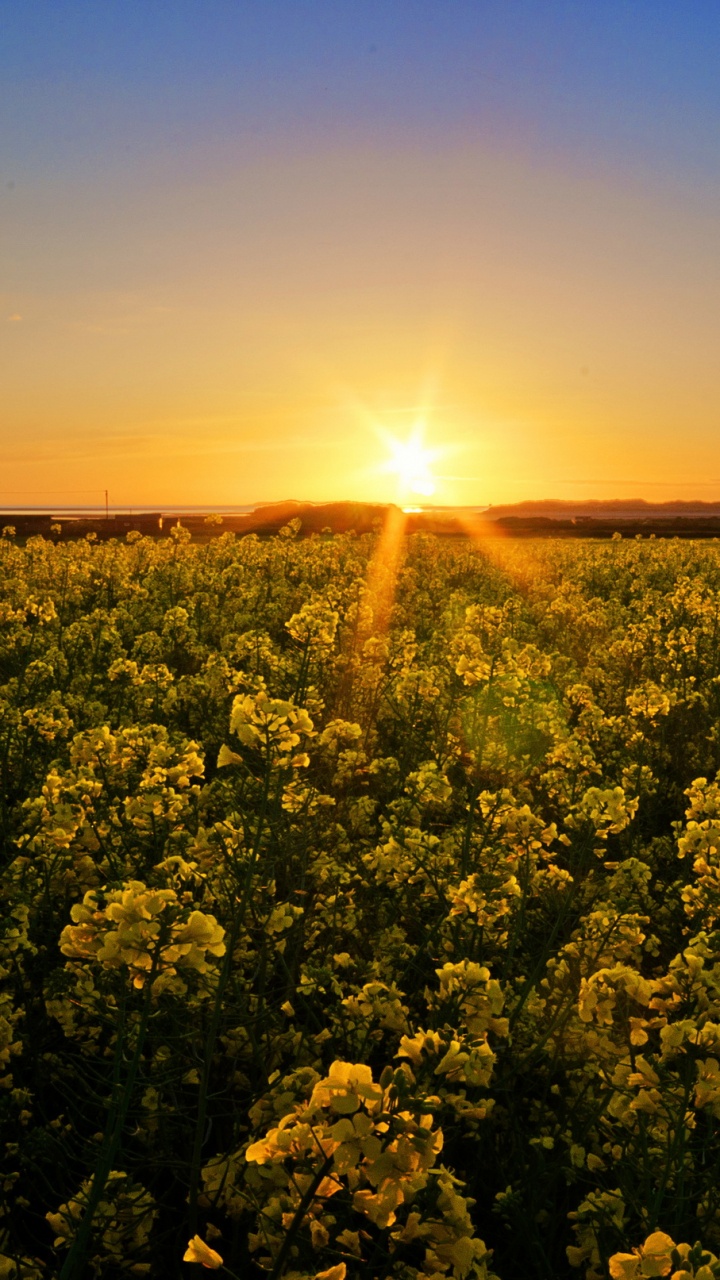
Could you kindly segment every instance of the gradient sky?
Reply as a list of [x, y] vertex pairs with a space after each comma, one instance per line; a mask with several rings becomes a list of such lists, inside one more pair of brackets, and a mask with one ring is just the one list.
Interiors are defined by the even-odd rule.
[[436, 503], [486, 503], [537, 497], [720, 498], [720, 3], [711, 0], [182, 0], [0, 0], [0, 502], [97, 501], [106, 486], [116, 503], [242, 503], [277, 499], [396, 498], [396, 477], [385, 469], [387, 432], [403, 439], [422, 417], [426, 447], [435, 451]]

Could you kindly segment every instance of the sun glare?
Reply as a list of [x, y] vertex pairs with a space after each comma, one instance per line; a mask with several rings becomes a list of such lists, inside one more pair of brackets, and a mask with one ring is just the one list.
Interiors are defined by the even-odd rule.
[[389, 456], [382, 469], [397, 476], [398, 498], [400, 503], [415, 500], [419, 497], [430, 498], [436, 493], [436, 480], [432, 471], [432, 465], [439, 455], [438, 451], [426, 447], [423, 441], [423, 424], [417, 424], [410, 436], [403, 440], [382, 431], [382, 437], [389, 450]]

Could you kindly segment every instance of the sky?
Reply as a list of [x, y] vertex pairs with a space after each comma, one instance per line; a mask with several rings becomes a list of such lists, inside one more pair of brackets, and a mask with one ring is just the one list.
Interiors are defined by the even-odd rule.
[[720, 76], [720, 6], [713, 0], [247, 0], [0, 0], [0, 505], [97, 502], [107, 488], [113, 504], [241, 504], [280, 499], [417, 501], [469, 505], [547, 498], [720, 499]]

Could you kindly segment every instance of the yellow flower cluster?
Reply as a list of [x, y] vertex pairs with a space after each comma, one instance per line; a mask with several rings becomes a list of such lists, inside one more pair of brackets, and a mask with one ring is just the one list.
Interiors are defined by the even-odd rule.
[[[363, 1261], [364, 1241], [373, 1239], [362, 1226], [365, 1220], [384, 1234], [384, 1247], [400, 1266], [407, 1251], [422, 1248], [421, 1274], [438, 1280], [442, 1277], [487, 1277], [487, 1249], [474, 1235], [466, 1199], [459, 1193], [457, 1180], [441, 1167], [435, 1177], [432, 1171], [443, 1145], [443, 1132], [434, 1126], [431, 1113], [415, 1114], [398, 1101], [397, 1083], [412, 1084], [411, 1072], [387, 1073], [382, 1084], [375, 1081], [369, 1066], [334, 1061], [327, 1076], [315, 1083], [308, 1100], [295, 1106], [263, 1138], [246, 1147], [245, 1161], [262, 1166], [274, 1166], [279, 1176], [273, 1180], [274, 1195], [263, 1206], [253, 1243], [254, 1249], [268, 1249], [272, 1258], [282, 1247], [283, 1233], [302, 1227], [311, 1249], [328, 1247], [331, 1243], [351, 1261]], [[339, 1218], [346, 1225], [338, 1232]]]
[[[110, 1267], [129, 1275], [143, 1276], [148, 1274], [150, 1266], [144, 1258], [148, 1241], [157, 1212], [153, 1198], [143, 1186], [135, 1182], [124, 1172], [113, 1170], [109, 1174], [105, 1189], [94, 1216], [94, 1231], [90, 1263], [94, 1272], [102, 1276]], [[77, 1194], [55, 1212], [47, 1212], [46, 1218], [55, 1236], [55, 1248], [67, 1248], [73, 1241], [86, 1211], [91, 1191], [91, 1180], [83, 1183]]]
[[[270, 697], [263, 688], [256, 695], [240, 694], [234, 699], [230, 721], [230, 729], [244, 746], [254, 749], [267, 756], [268, 761], [277, 764], [291, 764], [296, 768], [309, 764], [309, 758], [303, 751], [292, 754], [302, 741], [314, 736], [313, 722], [305, 709], [298, 707], [286, 700]], [[219, 767], [242, 762], [242, 757], [223, 744], [218, 759]]]
[[612, 1280], [641, 1280], [646, 1277], [668, 1277], [672, 1280], [715, 1280], [720, 1274], [720, 1260], [712, 1253], [703, 1249], [702, 1245], [675, 1244], [671, 1237], [659, 1230], [647, 1237], [643, 1245], [629, 1253], [616, 1253], [609, 1259], [609, 1272]]
[[60, 939], [60, 951], [71, 959], [92, 960], [107, 970], [126, 970], [134, 988], [142, 988], [151, 977], [153, 994], [159, 994], [168, 988], [176, 992], [185, 991], [185, 985], [178, 977], [178, 970], [207, 974], [211, 967], [208, 957], [220, 957], [225, 953], [224, 930], [213, 916], [197, 910], [188, 913], [182, 910], [175, 890], [149, 890], [142, 882], [132, 881], [119, 890], [91, 890], [70, 910], [73, 924], [65, 926]]

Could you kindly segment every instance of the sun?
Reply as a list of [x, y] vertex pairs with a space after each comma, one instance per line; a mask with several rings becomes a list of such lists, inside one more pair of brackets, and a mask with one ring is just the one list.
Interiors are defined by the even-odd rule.
[[430, 467], [432, 459], [431, 455], [415, 438], [408, 441], [393, 441], [391, 445], [392, 457], [389, 465], [391, 470], [397, 474], [400, 484], [412, 492], [430, 497], [435, 491], [435, 484]]
[[423, 424], [418, 422], [407, 439], [400, 439], [384, 431], [381, 434], [390, 455], [381, 469], [397, 476], [398, 492], [398, 500], [402, 503], [418, 496], [428, 498], [434, 495], [437, 486], [432, 467], [440, 452], [426, 447], [423, 440]]

